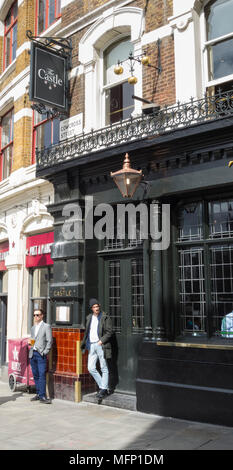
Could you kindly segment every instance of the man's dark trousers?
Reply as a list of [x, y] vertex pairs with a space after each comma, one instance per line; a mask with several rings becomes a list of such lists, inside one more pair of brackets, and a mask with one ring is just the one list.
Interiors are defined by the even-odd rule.
[[36, 392], [40, 399], [45, 397], [46, 395], [46, 382], [47, 360], [47, 356], [42, 356], [38, 351], [34, 350], [33, 352], [33, 356], [30, 360], [30, 363], [35, 383], [36, 387]]

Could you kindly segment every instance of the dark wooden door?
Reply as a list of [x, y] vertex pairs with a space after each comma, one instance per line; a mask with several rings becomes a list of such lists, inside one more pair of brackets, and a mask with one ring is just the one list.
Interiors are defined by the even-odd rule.
[[135, 393], [136, 385], [137, 355], [140, 340], [143, 332], [144, 320], [144, 289], [143, 266], [143, 260], [142, 255], [134, 255], [117, 255], [104, 261], [104, 303], [106, 310], [110, 315], [113, 323], [116, 341], [117, 355], [116, 363], [118, 376], [117, 390], [131, 393]]

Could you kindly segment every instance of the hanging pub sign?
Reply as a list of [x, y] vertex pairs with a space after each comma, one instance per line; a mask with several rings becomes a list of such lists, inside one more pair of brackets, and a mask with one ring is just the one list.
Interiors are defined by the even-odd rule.
[[68, 104], [67, 95], [68, 70], [67, 57], [58, 52], [39, 43], [32, 41], [31, 46], [30, 84], [30, 101], [38, 102], [48, 107], [55, 108], [59, 111], [66, 112]]

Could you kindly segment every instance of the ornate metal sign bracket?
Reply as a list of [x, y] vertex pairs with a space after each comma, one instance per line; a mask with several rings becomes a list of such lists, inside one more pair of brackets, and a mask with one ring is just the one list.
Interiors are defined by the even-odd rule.
[[[26, 31], [26, 36], [31, 40], [40, 44], [46, 47], [49, 47], [58, 53], [68, 58], [69, 68], [71, 68], [72, 52], [73, 47], [72, 46], [72, 39], [70, 38], [53, 37], [33, 36], [32, 32], [29, 30]], [[56, 48], [59, 47], [60, 49]]]

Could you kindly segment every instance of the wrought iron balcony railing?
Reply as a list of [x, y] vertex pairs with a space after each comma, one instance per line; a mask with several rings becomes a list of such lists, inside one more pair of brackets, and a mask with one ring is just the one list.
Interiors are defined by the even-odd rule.
[[156, 112], [146, 115], [144, 114], [127, 120], [121, 121], [116, 124], [68, 139], [50, 147], [37, 150], [37, 165], [38, 169], [43, 169], [49, 167], [95, 152], [99, 151], [122, 144], [147, 138], [148, 137], [159, 135], [208, 121], [222, 119], [233, 114], [233, 89], [232, 91], [224, 92], [219, 91], [216, 95], [210, 96], [206, 94], [204, 98], [197, 100], [191, 99], [190, 102], [182, 104], [180, 103], [170, 107], [166, 106]]

